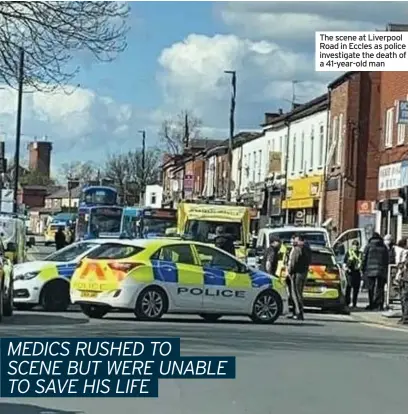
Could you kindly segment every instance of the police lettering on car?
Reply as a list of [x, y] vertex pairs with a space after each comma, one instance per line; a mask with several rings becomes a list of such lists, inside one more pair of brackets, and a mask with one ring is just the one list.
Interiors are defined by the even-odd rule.
[[176, 290], [178, 295], [183, 294], [190, 294], [196, 296], [204, 295], [205, 296], [219, 297], [220, 296], [227, 298], [233, 297], [238, 298], [245, 298], [246, 292], [244, 291], [235, 291], [227, 289], [213, 289], [205, 288], [207, 289], [197, 288], [192, 288], [180, 287]]

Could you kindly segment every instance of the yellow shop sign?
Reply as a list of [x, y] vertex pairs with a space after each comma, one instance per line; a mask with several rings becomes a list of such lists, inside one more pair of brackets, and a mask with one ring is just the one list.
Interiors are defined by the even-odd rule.
[[287, 200], [282, 201], [282, 209], [298, 209], [309, 208], [313, 207], [315, 200], [320, 198], [321, 194], [322, 180], [322, 176], [312, 176], [288, 181], [287, 196]]

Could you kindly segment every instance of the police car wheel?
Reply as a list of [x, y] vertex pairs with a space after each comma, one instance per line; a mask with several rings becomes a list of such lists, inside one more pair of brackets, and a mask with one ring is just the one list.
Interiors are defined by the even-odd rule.
[[62, 312], [67, 310], [69, 306], [70, 302], [69, 289], [69, 285], [67, 282], [60, 280], [56, 280], [48, 283], [43, 289], [41, 295], [40, 303], [44, 310], [50, 312]]
[[97, 305], [93, 305], [81, 304], [80, 307], [83, 313], [87, 316], [92, 319], [101, 319], [109, 312], [109, 308], [107, 308], [103, 306]]
[[199, 314], [199, 316], [205, 320], [205, 321], [210, 322], [215, 322], [223, 316], [219, 314]]
[[272, 324], [278, 319], [282, 312], [282, 302], [280, 297], [274, 290], [268, 290], [259, 294], [254, 303], [251, 318], [255, 323], [266, 324]]
[[157, 320], [161, 318], [163, 314], [167, 311], [168, 301], [167, 297], [165, 293], [162, 289], [155, 287], [149, 287], [142, 291], [137, 300], [134, 313], [137, 318], [141, 320], [150, 321]]

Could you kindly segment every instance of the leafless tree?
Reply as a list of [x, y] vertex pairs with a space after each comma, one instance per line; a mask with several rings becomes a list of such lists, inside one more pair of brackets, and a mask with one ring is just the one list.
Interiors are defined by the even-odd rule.
[[159, 136], [165, 145], [168, 152], [173, 155], [182, 154], [187, 140], [188, 141], [201, 138], [201, 133], [202, 121], [189, 111], [187, 110], [183, 110], [172, 119], [165, 119], [162, 124], [159, 132]]
[[0, 6], [0, 80], [11, 86], [15, 87], [17, 77], [19, 56], [18, 49], [23, 46], [25, 53], [24, 81], [25, 85], [35, 90], [50, 91], [67, 84], [75, 77], [79, 70], [72, 62], [79, 52], [89, 53], [99, 61], [110, 61], [126, 48], [127, 19], [130, 12], [129, 6], [125, 2], [89, 1], [1, 1]]
[[160, 171], [160, 152], [155, 149], [147, 149], [145, 156], [145, 167], [144, 172], [142, 166], [142, 159], [143, 155], [141, 150], [130, 151], [124, 154], [117, 154], [109, 156], [106, 164], [106, 168], [104, 172], [104, 177], [114, 182], [121, 194], [127, 198], [129, 195], [133, 200], [138, 199], [144, 182], [147, 185], [152, 184], [157, 181]]
[[74, 162], [62, 164], [61, 168], [61, 172], [64, 177], [68, 180], [78, 180], [82, 182], [82, 183], [86, 183], [90, 181], [95, 180], [98, 173], [96, 168], [90, 160], [86, 162]]

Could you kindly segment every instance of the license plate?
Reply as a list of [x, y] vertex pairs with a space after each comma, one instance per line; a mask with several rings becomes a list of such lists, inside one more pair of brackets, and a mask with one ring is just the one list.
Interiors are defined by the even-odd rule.
[[81, 297], [92, 298], [97, 296], [98, 292], [88, 291], [82, 291], [81, 293]]
[[305, 287], [304, 290], [304, 292], [309, 293], [320, 293], [322, 292], [322, 288], [320, 287]]

